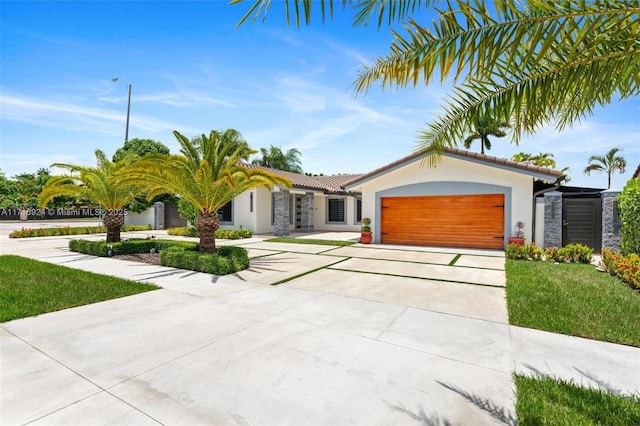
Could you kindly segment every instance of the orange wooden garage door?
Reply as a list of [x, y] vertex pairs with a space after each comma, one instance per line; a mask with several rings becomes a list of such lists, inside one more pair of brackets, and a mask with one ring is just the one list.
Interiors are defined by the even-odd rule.
[[382, 197], [381, 202], [381, 243], [473, 248], [502, 249], [504, 245], [504, 194], [484, 194], [482, 195], [460, 195], [397, 197]]

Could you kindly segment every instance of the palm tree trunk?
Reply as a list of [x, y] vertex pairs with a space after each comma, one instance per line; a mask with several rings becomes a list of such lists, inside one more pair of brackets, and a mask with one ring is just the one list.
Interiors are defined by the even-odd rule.
[[610, 170], [607, 171], [608, 175], [608, 185], [607, 189], [610, 189], [611, 185], [611, 177], [612, 171]]
[[196, 228], [198, 229], [200, 236], [200, 242], [199, 251], [205, 253], [216, 253], [215, 234], [216, 231], [219, 227], [219, 221], [217, 212], [200, 212], [197, 217], [196, 222]]
[[107, 229], [107, 242], [120, 242], [121, 239], [120, 234], [121, 228], [124, 223], [124, 215], [119, 212], [107, 212], [104, 217], [103, 220], [104, 225]]

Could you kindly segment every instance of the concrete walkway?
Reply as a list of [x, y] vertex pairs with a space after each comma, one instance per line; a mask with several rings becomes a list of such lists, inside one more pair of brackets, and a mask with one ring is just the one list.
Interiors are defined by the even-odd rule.
[[509, 326], [504, 295], [504, 259], [499, 252], [469, 251], [380, 246], [336, 247], [262, 242], [260, 238], [231, 242], [248, 248], [252, 260], [250, 269], [234, 276], [220, 277], [163, 267], [71, 253], [66, 249], [69, 237], [0, 240], [0, 254], [17, 254], [74, 268], [159, 284], [160, 290], [0, 324], [0, 424], [300, 424], [515, 424], [513, 372], [552, 375], [623, 394], [640, 393], [640, 349]]

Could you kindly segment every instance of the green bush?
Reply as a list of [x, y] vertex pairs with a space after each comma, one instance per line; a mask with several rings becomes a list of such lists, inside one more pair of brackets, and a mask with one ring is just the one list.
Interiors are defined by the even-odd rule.
[[[16, 230], [10, 233], [9, 238], [43, 237], [48, 236], [75, 235], [89, 234], [102, 233], [106, 233], [106, 227], [102, 226], [72, 227], [65, 226], [67, 227], [51, 228], [28, 228], [24, 227], [20, 230]], [[152, 225], [127, 225], [122, 227], [122, 232], [152, 230]]]
[[536, 260], [541, 260], [543, 255], [543, 250], [535, 245], [535, 243], [531, 243], [526, 245], [519, 245], [515, 243], [507, 245], [506, 252], [506, 257], [509, 259]]
[[107, 243], [103, 241], [73, 240], [69, 241], [69, 250], [91, 255], [104, 257], [109, 256], [109, 251], [111, 248], [111, 255], [115, 255], [139, 253], [149, 253], [153, 248], [157, 252], [173, 247], [178, 247], [184, 250], [198, 251], [199, 243], [184, 241], [161, 240], [149, 239], [133, 239], [116, 243]]
[[602, 265], [604, 269], [612, 275], [617, 277], [621, 280], [629, 285], [633, 288], [640, 290], [640, 255], [634, 253], [624, 256], [620, 253], [615, 253], [603, 247], [602, 256]]
[[621, 225], [620, 233], [621, 239], [621, 250], [624, 255], [628, 255], [633, 253], [640, 254], [640, 228], [639, 224], [640, 220], [640, 179], [631, 179], [625, 186], [623, 190], [618, 196], [618, 206]]
[[543, 250], [535, 245], [535, 243], [532, 243], [522, 246], [515, 244], [509, 244], [506, 249], [505, 255], [508, 259], [533, 260], [544, 260], [562, 263], [580, 263], [589, 264], [592, 258], [593, 250], [585, 245], [577, 244], [570, 244], [561, 248], [550, 247], [543, 251]]
[[[232, 240], [248, 238], [252, 238], [252, 231], [248, 229], [229, 230], [223, 229], [218, 229], [216, 232], [216, 239], [225, 239]], [[180, 236], [197, 237], [199, 236], [197, 229], [190, 227], [179, 227], [167, 229], [167, 233], [170, 235]]]
[[225, 275], [243, 270], [249, 266], [249, 260], [246, 249], [239, 247], [228, 246], [218, 247], [216, 254], [209, 254], [190, 251], [186, 251], [180, 247], [173, 247], [160, 252], [160, 260], [162, 265], [177, 268], [191, 270], [219, 275]]
[[227, 239], [232, 240], [248, 238], [252, 238], [252, 231], [248, 229], [224, 230], [218, 229], [216, 232], [216, 239]]
[[176, 228], [171, 228], [167, 229], [167, 230], [168, 235], [179, 236], [196, 237], [200, 236], [196, 228], [190, 227], [174, 227]]

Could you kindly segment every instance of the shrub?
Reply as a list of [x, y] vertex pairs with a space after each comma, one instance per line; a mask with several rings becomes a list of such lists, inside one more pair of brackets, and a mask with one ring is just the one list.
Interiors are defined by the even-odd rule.
[[[216, 232], [216, 239], [227, 239], [232, 240], [248, 238], [252, 238], [252, 231], [248, 229], [229, 230], [219, 229]], [[177, 228], [171, 228], [167, 230], [169, 235], [181, 236], [198, 237], [199, 234], [196, 228], [188, 227], [179, 227]]]
[[591, 262], [593, 250], [585, 245], [577, 244], [570, 244], [561, 248], [550, 247], [543, 251], [533, 243], [521, 246], [514, 243], [508, 245], [505, 252], [505, 256], [509, 259], [534, 260], [544, 260], [562, 263], [583, 263], [588, 264]]
[[196, 228], [190, 227], [174, 227], [176, 228], [170, 228], [166, 230], [169, 235], [178, 236], [196, 237], [200, 236]]
[[507, 245], [506, 254], [507, 259], [537, 260], [542, 260], [543, 250], [535, 245], [535, 243], [531, 243], [526, 245], [519, 245], [515, 243]]
[[[67, 227], [51, 228], [26, 228], [24, 227], [20, 230], [16, 230], [10, 233], [9, 238], [43, 237], [48, 236], [75, 235], [89, 234], [102, 233], [106, 233], [106, 227], [102, 226], [72, 227], [65, 226]], [[152, 230], [152, 225], [127, 225], [122, 227], [122, 232]]]
[[232, 240], [248, 238], [252, 238], [252, 231], [248, 229], [228, 230], [224, 230], [218, 229], [216, 232], [216, 239], [227, 239]]
[[134, 239], [115, 243], [107, 243], [103, 241], [71, 240], [68, 248], [72, 251], [91, 255], [104, 257], [109, 256], [109, 251], [111, 248], [111, 255], [129, 254], [138, 253], [149, 253], [152, 248], [158, 252], [173, 247], [178, 247], [184, 250], [196, 251], [199, 247], [199, 243], [184, 241], [158, 240], [149, 239]]
[[620, 233], [621, 239], [621, 249], [623, 254], [628, 255], [633, 253], [640, 254], [640, 226], [638, 225], [640, 217], [640, 179], [631, 179], [625, 186], [623, 190], [618, 196], [618, 206], [621, 225]]
[[186, 251], [180, 247], [173, 247], [160, 252], [160, 260], [162, 265], [177, 268], [191, 270], [219, 275], [225, 275], [246, 269], [249, 265], [249, 259], [246, 250], [240, 247], [226, 246], [217, 248], [217, 254], [209, 254], [190, 251]]
[[603, 247], [602, 254], [602, 265], [604, 269], [612, 275], [617, 277], [622, 281], [634, 288], [640, 290], [640, 255], [633, 253], [625, 256], [620, 253], [615, 253]]

